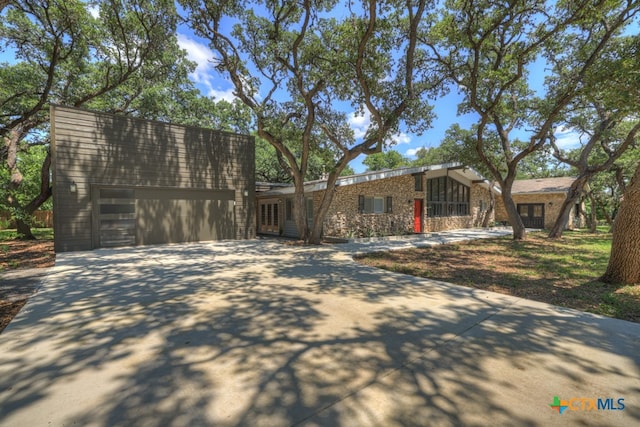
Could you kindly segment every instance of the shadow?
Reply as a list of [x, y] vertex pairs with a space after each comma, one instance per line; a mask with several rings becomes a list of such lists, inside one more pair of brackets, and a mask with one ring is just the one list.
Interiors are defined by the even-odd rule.
[[[217, 131], [65, 108], [56, 106], [55, 173], [56, 251], [85, 250], [90, 248], [248, 238], [254, 237], [254, 198], [243, 195], [255, 193], [253, 137]], [[72, 181], [77, 189], [73, 193], [68, 188]]]
[[[277, 425], [562, 425], [640, 425], [640, 409], [632, 403], [640, 393], [639, 361], [640, 325], [594, 316], [506, 296], [388, 272], [355, 264], [342, 246], [294, 247], [274, 240], [248, 240], [115, 249], [61, 254], [42, 288], [0, 337], [0, 425], [57, 425], [70, 424], [106, 426], [143, 425], [155, 426], [188, 425], [244, 426]], [[623, 397], [629, 403], [624, 411], [574, 411], [560, 415], [549, 408], [555, 397]]]

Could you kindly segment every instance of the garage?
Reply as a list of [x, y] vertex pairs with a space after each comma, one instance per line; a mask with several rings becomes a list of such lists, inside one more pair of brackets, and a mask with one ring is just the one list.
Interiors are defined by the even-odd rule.
[[254, 140], [251, 136], [93, 112], [69, 107], [51, 106], [51, 117], [55, 250], [61, 252], [125, 246], [235, 239], [255, 238], [255, 155]]
[[130, 188], [97, 186], [92, 193], [95, 197], [94, 215], [93, 246], [97, 248], [138, 245], [230, 239], [235, 237], [234, 190], [218, 190], [155, 188]]

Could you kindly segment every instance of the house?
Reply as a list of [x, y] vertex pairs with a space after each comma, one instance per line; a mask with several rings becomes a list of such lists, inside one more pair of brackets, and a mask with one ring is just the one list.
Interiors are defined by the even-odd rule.
[[[571, 186], [575, 179], [574, 177], [559, 177], [555, 178], [549, 178], [518, 180], [514, 181], [512, 188], [512, 196], [525, 227], [532, 228], [543, 228], [548, 229], [552, 228], [560, 212], [561, 207]], [[584, 209], [580, 204], [572, 207], [569, 224], [567, 224], [567, 228], [581, 227], [585, 224]], [[508, 223], [508, 217], [502, 199], [498, 198], [496, 202], [496, 221]]]
[[55, 250], [61, 252], [127, 245], [140, 245], [225, 239], [247, 239], [255, 236], [255, 152], [253, 137], [231, 133], [92, 112], [74, 108], [51, 106], [51, 148], [52, 152]]
[[[349, 237], [418, 233], [480, 226], [488, 210], [490, 195], [490, 183], [471, 168], [455, 163], [370, 172], [338, 178], [332, 203], [323, 223], [324, 236]], [[257, 193], [257, 233], [298, 237], [293, 215], [293, 199], [294, 189], [292, 185], [267, 187], [262, 185], [263, 191]], [[305, 183], [308, 221], [312, 224], [314, 210], [318, 208], [327, 185], [326, 179]]]

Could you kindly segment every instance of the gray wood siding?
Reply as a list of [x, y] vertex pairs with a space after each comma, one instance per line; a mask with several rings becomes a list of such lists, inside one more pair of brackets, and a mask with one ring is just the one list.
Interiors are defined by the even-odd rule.
[[[96, 229], [93, 200], [98, 196], [91, 192], [104, 186], [134, 188], [144, 201], [137, 201], [135, 205], [146, 212], [141, 227], [159, 230], [151, 235], [140, 233], [138, 244], [230, 238], [244, 239], [255, 237], [255, 210], [254, 206], [255, 176], [254, 139], [250, 136], [91, 112], [67, 107], [51, 106], [51, 127], [54, 191], [55, 251], [85, 250], [97, 247], [91, 233]], [[167, 222], [172, 210], [181, 209], [180, 221]], [[76, 183], [77, 193], [70, 192], [70, 183]], [[217, 201], [207, 203], [209, 195]]]

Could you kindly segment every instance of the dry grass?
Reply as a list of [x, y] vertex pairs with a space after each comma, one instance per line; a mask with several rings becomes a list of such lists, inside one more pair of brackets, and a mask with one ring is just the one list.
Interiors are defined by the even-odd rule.
[[542, 233], [529, 233], [527, 241], [514, 241], [509, 237], [406, 250], [369, 254], [358, 258], [358, 262], [368, 265], [403, 273], [511, 295], [640, 323], [640, 284], [626, 286], [605, 284], [596, 280], [606, 270], [611, 244], [611, 235], [606, 233], [590, 234], [583, 231], [565, 232], [562, 239], [550, 240]]
[[[53, 235], [50, 229], [39, 229], [34, 231], [39, 238], [38, 240], [15, 240], [16, 234], [13, 230], [4, 230], [0, 232], [0, 273], [4, 271], [29, 268], [43, 268], [52, 267], [55, 263], [55, 254], [53, 248]], [[25, 304], [28, 299], [22, 299], [15, 301], [7, 299], [4, 285], [0, 289], [0, 333], [18, 313]], [[2, 284], [2, 279], [0, 279], [0, 287]]]

